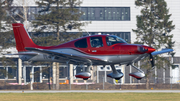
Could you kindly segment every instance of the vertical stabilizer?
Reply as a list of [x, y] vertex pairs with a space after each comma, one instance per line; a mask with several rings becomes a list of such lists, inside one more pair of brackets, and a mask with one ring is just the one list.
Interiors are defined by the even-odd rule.
[[25, 29], [23, 24], [19, 23], [14, 23], [12, 24], [15, 38], [16, 42], [16, 48], [18, 51], [19, 52], [28, 51], [24, 48], [27, 47], [34, 47], [34, 48], [38, 46], [32, 41], [32, 40], [28, 33]]

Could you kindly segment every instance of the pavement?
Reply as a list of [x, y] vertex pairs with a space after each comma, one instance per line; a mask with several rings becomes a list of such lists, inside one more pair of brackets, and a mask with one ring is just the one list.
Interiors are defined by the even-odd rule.
[[25, 91], [20, 90], [14, 91], [16, 90], [10, 91], [12, 90], [7, 90], [5, 91], [1, 90], [0, 93], [180, 93], [180, 90], [23, 90]]

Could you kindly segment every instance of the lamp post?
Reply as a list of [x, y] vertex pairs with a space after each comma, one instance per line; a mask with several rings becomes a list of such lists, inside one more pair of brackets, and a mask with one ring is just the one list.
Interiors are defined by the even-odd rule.
[[172, 90], [172, 80], [173, 76], [170, 77], [171, 88]]

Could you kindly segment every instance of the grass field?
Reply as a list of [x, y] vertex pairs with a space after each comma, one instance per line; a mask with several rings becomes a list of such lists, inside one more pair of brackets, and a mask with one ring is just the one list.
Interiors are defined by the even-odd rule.
[[0, 101], [180, 101], [180, 93], [0, 93]]

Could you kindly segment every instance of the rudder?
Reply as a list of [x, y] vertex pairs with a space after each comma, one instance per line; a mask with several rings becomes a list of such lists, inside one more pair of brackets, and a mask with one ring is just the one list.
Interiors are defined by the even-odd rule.
[[12, 25], [13, 27], [14, 35], [16, 42], [16, 48], [18, 51], [19, 52], [28, 51], [24, 48], [27, 47], [37, 47], [37, 46], [32, 40], [28, 33], [25, 29], [23, 24], [19, 23], [13, 23]]

